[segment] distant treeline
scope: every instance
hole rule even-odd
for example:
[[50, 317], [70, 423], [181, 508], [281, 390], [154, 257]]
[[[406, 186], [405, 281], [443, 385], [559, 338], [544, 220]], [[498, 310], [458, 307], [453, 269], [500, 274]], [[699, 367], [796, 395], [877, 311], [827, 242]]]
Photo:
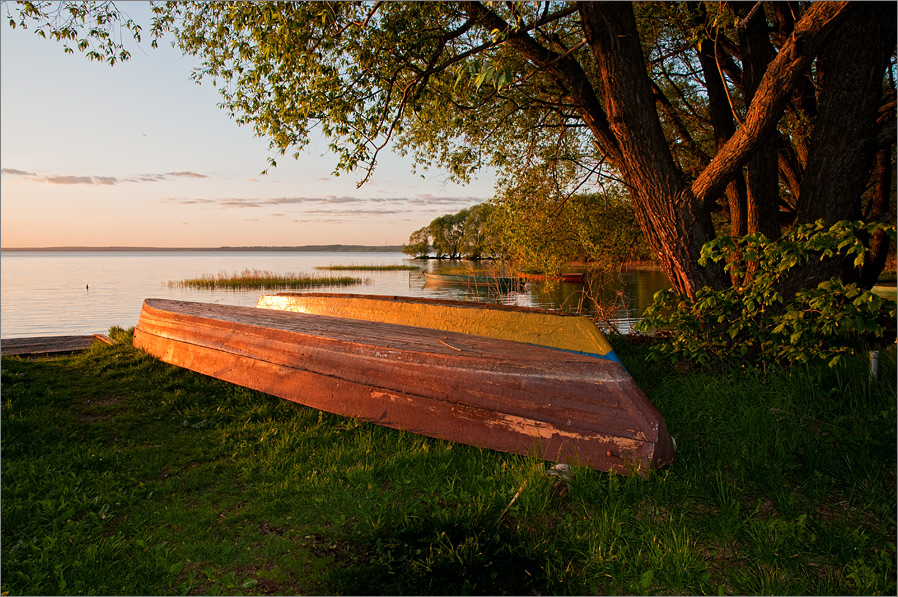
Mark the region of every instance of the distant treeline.
[[336, 244], [331, 245], [275, 246], [231, 246], [198, 248], [194, 247], [129, 247], [125, 246], [105, 247], [85, 247], [71, 246], [49, 247], [19, 248], [0, 248], [0, 251], [17, 252], [115, 252], [119, 251], [142, 252], [207, 252], [211, 251], [230, 252], [250, 252], [255, 251], [264, 252], [402, 252], [402, 245], [381, 245], [377, 246]]

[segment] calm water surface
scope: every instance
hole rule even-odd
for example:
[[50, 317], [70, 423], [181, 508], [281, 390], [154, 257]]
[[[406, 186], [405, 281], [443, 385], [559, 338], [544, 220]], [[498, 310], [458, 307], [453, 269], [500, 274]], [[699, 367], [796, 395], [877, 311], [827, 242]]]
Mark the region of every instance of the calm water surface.
[[409, 296], [471, 300], [599, 313], [622, 332], [626, 332], [650, 302], [655, 292], [668, 287], [667, 278], [659, 271], [624, 272], [618, 277], [599, 277], [588, 285], [549, 283], [529, 284], [521, 290], [501, 293], [489, 288], [470, 289], [463, 286], [426, 282], [420, 272], [334, 272], [316, 271], [315, 266], [409, 264], [421, 267], [422, 271], [471, 267], [465, 264], [410, 260], [402, 253], [224, 252], [1, 252], [0, 257], [0, 315], [0, 335], [4, 338], [82, 334], [105, 332], [112, 326], [128, 328], [137, 324], [143, 299], [164, 298], [254, 307], [260, 296], [277, 292], [273, 290], [232, 291], [168, 288], [168, 282], [223, 272], [230, 273], [253, 269], [282, 273], [349, 275], [365, 279], [364, 285], [333, 288], [317, 288], [309, 291]]

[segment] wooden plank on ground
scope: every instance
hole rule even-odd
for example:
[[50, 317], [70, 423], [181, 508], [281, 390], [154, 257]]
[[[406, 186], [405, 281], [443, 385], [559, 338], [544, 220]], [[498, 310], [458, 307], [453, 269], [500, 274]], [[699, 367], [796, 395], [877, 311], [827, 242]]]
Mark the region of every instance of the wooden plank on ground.
[[95, 341], [102, 341], [111, 345], [111, 339], [105, 334], [95, 334], [91, 335], [51, 336], [40, 337], [0, 339], [0, 354], [7, 356], [14, 356], [62, 355], [87, 350]]

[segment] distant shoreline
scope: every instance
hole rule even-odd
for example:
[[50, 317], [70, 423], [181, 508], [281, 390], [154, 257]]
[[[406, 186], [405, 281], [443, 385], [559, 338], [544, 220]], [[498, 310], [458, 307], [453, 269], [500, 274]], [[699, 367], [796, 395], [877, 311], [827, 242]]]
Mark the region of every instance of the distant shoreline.
[[102, 247], [72, 246], [13, 248], [0, 248], [0, 252], [121, 252], [125, 251], [134, 252], [401, 252], [403, 246], [399, 245], [369, 246], [365, 245], [348, 245], [337, 244], [331, 245], [275, 246], [252, 246], [194, 247], [132, 247], [120, 246]]

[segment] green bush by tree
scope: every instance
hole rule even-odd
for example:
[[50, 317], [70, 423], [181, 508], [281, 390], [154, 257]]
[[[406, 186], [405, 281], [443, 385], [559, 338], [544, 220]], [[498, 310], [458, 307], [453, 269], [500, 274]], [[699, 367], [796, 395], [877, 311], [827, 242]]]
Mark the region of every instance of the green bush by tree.
[[732, 287], [722, 290], [703, 288], [691, 299], [672, 290], [659, 292], [638, 327], [644, 331], [657, 330], [670, 341], [657, 344], [654, 354], [655, 359], [688, 360], [704, 365], [808, 362], [821, 359], [833, 366], [870, 343], [882, 339], [895, 321], [896, 305], [853, 283], [845, 283], [837, 277], [821, 282], [814, 288], [801, 289], [789, 297], [783, 290], [792, 284], [795, 271], [810, 260], [846, 259], [857, 269], [863, 268], [870, 251], [862, 240], [883, 232], [895, 241], [895, 225], [867, 224], [857, 221], [841, 221], [827, 228], [822, 221], [798, 227], [776, 241], [771, 241], [761, 234], [752, 234], [740, 238], [722, 237], [703, 246], [701, 261], [703, 265], [723, 262], [734, 283]]
[[651, 252], [640, 229], [631, 203], [623, 191], [613, 187], [608, 188], [601, 194], [589, 193], [563, 194], [547, 179], [534, 172], [525, 183], [509, 187], [492, 201], [493, 211], [490, 223], [490, 235], [495, 253], [512, 262], [521, 270], [546, 273], [556, 273], [565, 265], [573, 261], [587, 262], [601, 266], [608, 266], [622, 262], [652, 260]]

